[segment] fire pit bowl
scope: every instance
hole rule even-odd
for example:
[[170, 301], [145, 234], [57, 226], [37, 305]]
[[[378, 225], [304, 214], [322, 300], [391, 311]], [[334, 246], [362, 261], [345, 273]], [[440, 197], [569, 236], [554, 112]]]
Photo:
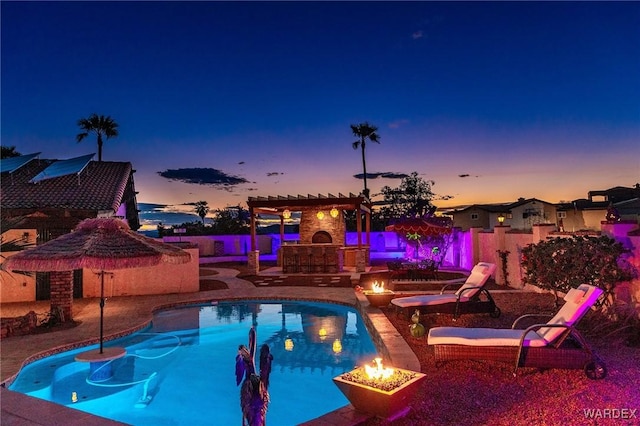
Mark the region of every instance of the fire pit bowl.
[[407, 413], [409, 404], [426, 375], [422, 373], [396, 368], [391, 376], [383, 379], [372, 379], [367, 376], [364, 367], [359, 367], [349, 372], [335, 377], [333, 381], [350, 402], [356, 410], [386, 419], [399, 418]]
[[370, 305], [378, 308], [387, 306], [390, 302], [395, 296], [394, 292], [390, 290], [385, 290], [382, 292], [377, 292], [365, 290], [363, 293], [367, 299]]
[[363, 293], [367, 299], [370, 305], [378, 308], [382, 307], [387, 306], [390, 302], [395, 296], [395, 293], [392, 291], [384, 288], [384, 282], [379, 283], [376, 281], [374, 281], [371, 286], [371, 290], [364, 290]]

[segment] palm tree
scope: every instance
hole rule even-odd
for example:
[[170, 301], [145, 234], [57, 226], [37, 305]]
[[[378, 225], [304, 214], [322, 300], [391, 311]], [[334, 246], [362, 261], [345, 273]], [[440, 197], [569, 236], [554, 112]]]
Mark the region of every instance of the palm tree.
[[23, 155], [16, 151], [16, 146], [0, 146], [0, 158], [4, 159], [6, 158], [10, 158], [19, 156]]
[[380, 143], [380, 137], [376, 132], [378, 128], [369, 124], [368, 121], [357, 125], [350, 125], [353, 135], [360, 138], [351, 144], [354, 150], [361, 146], [363, 168], [364, 188], [363, 193], [366, 198], [369, 198], [369, 190], [367, 187], [367, 177], [365, 155], [366, 139], [376, 143]]
[[80, 129], [84, 131], [76, 136], [77, 142], [80, 142], [92, 132], [97, 135], [98, 155], [98, 161], [102, 161], [102, 154], [103, 136], [107, 139], [118, 136], [118, 125], [110, 116], [98, 115], [94, 113], [87, 118], [79, 119], [77, 123]]
[[209, 210], [208, 202], [206, 201], [199, 201], [195, 203], [195, 207], [194, 209], [195, 211], [201, 219], [204, 226], [204, 220], [206, 215], [208, 214]]

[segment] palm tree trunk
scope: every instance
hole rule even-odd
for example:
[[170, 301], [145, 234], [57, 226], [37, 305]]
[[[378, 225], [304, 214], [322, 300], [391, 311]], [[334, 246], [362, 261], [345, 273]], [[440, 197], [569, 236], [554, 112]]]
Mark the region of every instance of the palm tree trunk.
[[102, 138], [100, 133], [98, 133], [97, 141], [98, 149], [98, 161], [101, 162], [102, 160], [102, 149], [103, 143]]
[[366, 169], [365, 152], [365, 144], [364, 137], [362, 137], [361, 142], [362, 156], [363, 168], [363, 172], [364, 188], [363, 193], [365, 197], [369, 198], [369, 192], [367, 188], [367, 173]]

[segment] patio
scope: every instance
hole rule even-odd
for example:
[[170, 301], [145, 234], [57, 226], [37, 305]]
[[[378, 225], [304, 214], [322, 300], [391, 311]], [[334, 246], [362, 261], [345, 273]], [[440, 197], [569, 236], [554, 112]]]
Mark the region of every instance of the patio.
[[[202, 269], [215, 268], [218, 272], [214, 279], [225, 282], [228, 289], [185, 294], [121, 297], [109, 298], [105, 308], [105, 314], [109, 320], [104, 323], [105, 338], [126, 334], [147, 324], [154, 308], [189, 302], [208, 301], [212, 299], [237, 298], [271, 298], [276, 299], [286, 297], [300, 299], [318, 298], [331, 302], [356, 304], [356, 297], [353, 289], [324, 287], [315, 292], [310, 291], [310, 287], [282, 287], [260, 288], [250, 282], [237, 278], [238, 270], [208, 265]], [[89, 341], [95, 343], [99, 320], [99, 311], [96, 307], [96, 299], [78, 299], [74, 301], [74, 318], [80, 324], [72, 328], [53, 332], [6, 338], [1, 341], [2, 360], [0, 367], [1, 381], [5, 382], [17, 374], [24, 362], [37, 354], [51, 352], [58, 348]], [[95, 417], [37, 399], [7, 391], [2, 387], [1, 414], [3, 424], [15, 421], [22, 425], [41, 425], [43, 417], [52, 423], [69, 424], [69, 418], [78, 418], [77, 424], [88, 425], [105, 425], [105, 419]], [[394, 361], [401, 367], [419, 370], [420, 366], [415, 355], [379, 310], [372, 320]], [[367, 418], [347, 406], [316, 421], [308, 422], [309, 426], [317, 426], [327, 424], [359, 424]], [[32, 310], [39, 313], [49, 310], [49, 300], [31, 303], [13, 303], [0, 306], [4, 317], [23, 315]], [[212, 279], [211, 275], [203, 275], [202, 279]]]
[[[640, 406], [640, 364], [637, 348], [628, 347], [614, 336], [608, 338], [588, 333], [589, 328], [597, 324], [597, 317], [586, 316], [581, 326], [589, 341], [607, 364], [610, 373], [604, 381], [588, 380], [580, 370], [550, 370], [524, 369], [514, 379], [511, 366], [486, 362], [450, 362], [436, 367], [432, 350], [426, 345], [426, 338], [412, 338], [409, 328], [410, 322], [396, 316], [390, 308], [380, 309], [365, 308], [390, 352], [395, 365], [415, 369], [427, 374], [427, 380], [417, 393], [408, 416], [390, 423], [380, 419], [368, 418], [348, 406], [308, 423], [308, 426], [333, 425], [352, 425], [479, 424], [513, 425], [518, 424], [556, 424], [579, 425], [591, 422], [588, 416], [606, 415], [604, 409], [618, 409], [618, 415], [636, 416], [626, 422], [637, 422]], [[202, 275], [203, 279], [213, 279], [225, 282], [229, 288], [185, 295], [121, 297], [109, 299], [106, 309], [109, 314], [105, 336], [138, 327], [146, 322], [155, 306], [182, 302], [188, 300], [205, 300], [228, 297], [280, 297], [284, 295], [303, 298], [317, 296], [330, 301], [356, 303], [356, 295], [352, 289], [335, 287], [258, 287], [235, 276], [238, 271], [224, 267], [215, 275]], [[98, 317], [95, 298], [74, 302], [75, 318], [82, 324], [70, 330], [11, 338], [2, 341], [1, 377], [3, 381], [15, 374], [24, 360], [35, 353], [86, 339], [95, 339]], [[500, 319], [495, 319], [485, 315], [469, 315], [461, 317], [454, 325], [460, 326], [499, 327], [525, 312], [554, 311], [549, 295], [516, 291], [519, 297], [514, 299], [514, 292], [495, 291], [496, 301], [504, 311]], [[20, 424], [42, 424], [42, 419], [64, 418], [66, 425], [78, 412], [14, 393], [2, 389], [2, 422], [19, 419]], [[46, 311], [49, 305], [47, 301], [23, 306], [2, 306], [3, 316], [9, 316], [10, 309]], [[428, 327], [452, 325], [450, 315], [432, 315], [422, 322]], [[104, 420], [82, 414], [77, 424], [106, 424]], [[469, 418], [469, 413], [474, 413], [473, 422]]]

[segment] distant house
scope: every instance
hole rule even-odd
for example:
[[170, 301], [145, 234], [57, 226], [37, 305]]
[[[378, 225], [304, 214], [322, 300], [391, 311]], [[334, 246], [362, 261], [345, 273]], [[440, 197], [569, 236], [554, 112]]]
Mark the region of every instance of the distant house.
[[530, 230], [534, 224], [556, 224], [558, 230], [567, 232], [586, 231], [601, 231], [601, 224], [605, 219], [610, 208], [614, 209], [622, 221], [629, 221], [640, 223], [640, 183], [631, 188], [623, 187], [616, 187], [605, 190], [589, 191], [587, 199], [577, 199], [573, 201], [553, 204], [535, 198], [527, 199], [521, 198], [517, 201], [512, 203], [490, 204], [477, 204], [445, 210], [441, 210], [441, 213], [452, 216], [454, 226], [464, 230], [474, 227], [488, 230], [500, 224], [507, 225], [513, 229]]
[[18, 222], [14, 222], [13, 228], [30, 229], [37, 229], [38, 243], [47, 241], [70, 231], [83, 219], [101, 217], [118, 217], [124, 219], [133, 230], [137, 230], [140, 226], [133, 175], [134, 171], [130, 162], [101, 162], [91, 161], [92, 154], [65, 160], [49, 160], [39, 159], [38, 153], [5, 159], [0, 161], [1, 179], [0, 208], [2, 220], [21, 218]]
[[498, 224], [497, 218], [500, 213], [505, 213], [507, 209], [505, 204], [473, 204], [475, 205], [466, 206], [441, 212], [453, 218], [453, 226], [465, 230], [472, 228], [490, 229]]
[[612, 203], [614, 205], [621, 202], [640, 198], [640, 182], [631, 187], [623, 187], [619, 186], [604, 190], [595, 190], [589, 191], [588, 196], [589, 201], [603, 201]]
[[611, 207], [615, 209], [620, 216], [620, 219], [624, 221], [634, 221], [640, 224], [640, 183], [636, 183], [633, 187], [615, 187], [605, 190], [589, 191], [588, 195], [589, 201], [594, 203], [599, 202], [607, 203], [607, 208]]
[[634, 221], [640, 224], [640, 197], [617, 202], [613, 205], [616, 209], [620, 216], [621, 220]]
[[485, 229], [491, 229], [499, 224], [511, 226], [512, 229], [531, 230], [534, 225], [544, 223], [556, 223], [556, 205], [535, 198], [527, 199], [521, 198], [515, 202], [498, 204], [476, 204], [453, 210], [446, 213], [453, 217], [453, 226], [465, 230], [473, 227]]
[[620, 186], [604, 190], [599, 190], [589, 191], [588, 195], [588, 199], [578, 199], [568, 203], [558, 203], [558, 215], [562, 215], [564, 230], [570, 232], [585, 230], [601, 230], [601, 224], [606, 218], [609, 209], [612, 208], [619, 214], [620, 220], [640, 223], [640, 184], [636, 184], [633, 188], [621, 187]]

